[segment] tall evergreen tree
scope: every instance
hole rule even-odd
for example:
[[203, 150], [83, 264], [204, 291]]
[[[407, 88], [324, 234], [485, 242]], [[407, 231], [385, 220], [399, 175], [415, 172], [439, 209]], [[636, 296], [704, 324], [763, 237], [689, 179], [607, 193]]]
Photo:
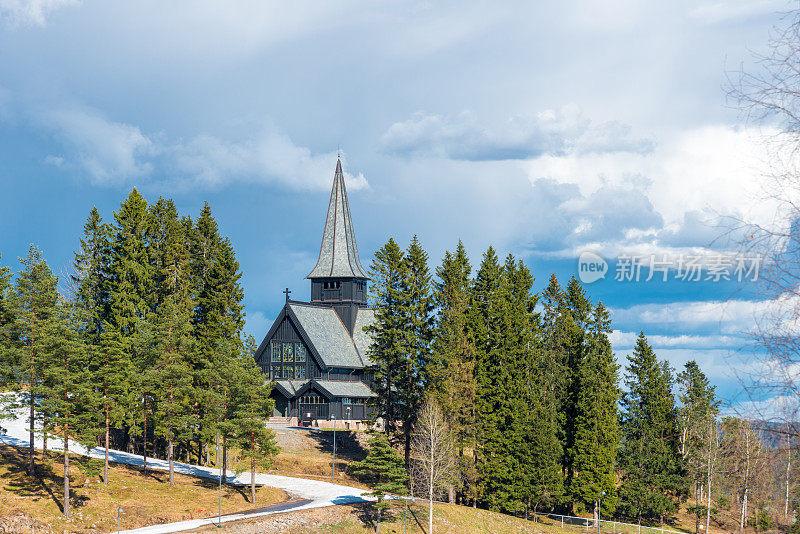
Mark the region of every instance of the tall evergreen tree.
[[260, 465], [267, 468], [271, 466], [278, 452], [278, 448], [275, 439], [275, 433], [265, 427], [264, 423], [270, 416], [274, 407], [274, 401], [268, 397], [271, 387], [266, 384], [260, 369], [250, 357], [240, 361], [234, 393], [234, 402], [235, 410], [232, 421], [235, 426], [236, 441], [244, 456], [249, 460], [250, 468], [251, 502], [255, 503], [256, 497], [256, 467]]
[[48, 348], [53, 346], [52, 334], [53, 330], [49, 328], [51, 317], [56, 313], [59, 296], [57, 290], [58, 278], [52, 274], [40, 251], [32, 244], [27, 257], [21, 260], [23, 267], [16, 279], [10, 302], [15, 319], [14, 328], [19, 335], [19, 342], [14, 348], [14, 360], [18, 366], [17, 372], [26, 381], [28, 389], [29, 423], [30, 440], [28, 460], [28, 472], [34, 474], [34, 430], [36, 418], [36, 399], [40, 394], [42, 374], [47, 355]]
[[407, 267], [403, 252], [391, 237], [388, 242], [376, 252], [370, 268], [370, 274], [373, 281], [371, 299], [375, 314], [375, 322], [365, 330], [373, 336], [373, 343], [368, 351], [373, 364], [372, 371], [374, 375], [373, 389], [377, 395], [375, 403], [374, 418], [383, 418], [386, 434], [394, 439], [398, 432], [396, 424], [400, 416], [400, 401], [397, 394], [400, 372], [406, 348], [405, 319], [407, 312], [407, 296], [403, 290]]
[[616, 502], [615, 458], [619, 439], [617, 424], [617, 406], [620, 394], [618, 386], [618, 369], [607, 335], [612, 331], [607, 309], [600, 303], [594, 307], [584, 353], [576, 373], [572, 411], [573, 420], [570, 426], [573, 433], [571, 443], [572, 447], [568, 452], [570, 467], [569, 492], [573, 501], [579, 508], [592, 510], [596, 521], [601, 513], [612, 514], [615, 508]]
[[103, 322], [108, 320], [108, 315], [110, 311], [110, 298], [109, 294], [112, 256], [111, 228], [103, 222], [98, 210], [95, 206], [90, 212], [88, 219], [84, 226], [84, 234], [80, 241], [80, 250], [74, 254], [74, 266], [76, 274], [72, 275], [72, 280], [76, 287], [75, 301], [87, 317], [87, 342], [97, 345], [100, 334], [104, 331]]
[[194, 349], [194, 341], [191, 335], [191, 312], [186, 299], [181, 299], [179, 294], [167, 295], [158, 311], [154, 325], [154, 329], [156, 344], [153, 351], [158, 356], [147, 377], [148, 389], [154, 392], [156, 401], [155, 416], [155, 432], [167, 441], [167, 455], [169, 463], [169, 483], [174, 486], [174, 452], [175, 442], [190, 437], [191, 410], [194, 398], [194, 391], [189, 356]]
[[40, 390], [41, 408], [47, 414], [49, 428], [56, 429], [63, 443], [64, 478], [63, 487], [63, 516], [70, 518], [70, 473], [69, 450], [71, 440], [78, 440], [82, 445], [90, 447], [93, 440], [92, 425], [93, 414], [96, 407], [96, 397], [92, 389], [88, 353], [85, 349], [86, 330], [93, 328], [95, 324], [91, 316], [81, 317], [81, 310], [70, 303], [62, 301], [58, 303], [54, 311], [48, 318], [46, 328], [48, 332], [43, 353], [44, 363]]
[[408, 476], [404, 466], [403, 458], [394, 450], [384, 435], [379, 433], [373, 433], [368, 442], [367, 455], [363, 460], [351, 463], [348, 468], [352, 474], [364, 478], [372, 489], [371, 495], [377, 498], [376, 506], [378, 513], [377, 532], [379, 532], [383, 511], [389, 508], [389, 504], [384, 501], [385, 497], [390, 494], [403, 495], [407, 493]]
[[[10, 294], [12, 277], [12, 273], [9, 267], [0, 265], [0, 387], [5, 388], [14, 385], [15, 371], [18, 367], [16, 346], [18, 338], [14, 330], [14, 319]], [[9, 395], [0, 395], [0, 432], [2, 432], [2, 420], [12, 417], [12, 410], [15, 406], [16, 397]]]
[[476, 441], [477, 409], [477, 383], [475, 375], [476, 353], [469, 329], [470, 278], [471, 268], [463, 243], [459, 240], [455, 253], [446, 252], [441, 265], [437, 269], [437, 280], [435, 284], [434, 299], [438, 312], [432, 348], [429, 388], [435, 396], [453, 430], [458, 454], [459, 479], [464, 489], [474, 482], [474, 459], [465, 455], [465, 450], [474, 449]]
[[434, 305], [431, 278], [427, 263], [428, 257], [415, 234], [403, 258], [405, 265], [401, 282], [401, 290], [405, 304], [401, 319], [404, 336], [396, 386], [398, 393], [405, 462], [408, 469], [410, 458], [412, 434], [417, 413], [423, 404], [431, 357], [431, 344], [433, 336], [433, 317], [432, 313]]
[[629, 356], [625, 379], [628, 390], [622, 397], [622, 410], [621, 419], [622, 441], [619, 457], [620, 468], [622, 473], [619, 491], [620, 509], [626, 516], [649, 522], [663, 522], [668, 516], [676, 511], [679, 504], [686, 495], [686, 482], [683, 462], [680, 452], [679, 434], [672, 390], [673, 378], [667, 363], [658, 361], [644, 334], [640, 333], [633, 353]]

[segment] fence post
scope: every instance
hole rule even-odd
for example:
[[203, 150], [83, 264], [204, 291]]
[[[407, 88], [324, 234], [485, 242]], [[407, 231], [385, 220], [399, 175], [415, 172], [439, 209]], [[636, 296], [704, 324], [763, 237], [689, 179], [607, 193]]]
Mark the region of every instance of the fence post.
[[589, 533], [589, 521], [590, 520], [586, 519], [586, 530], [587, 534]]
[[613, 521], [612, 528], [612, 534], [615, 534], [615, 529], [616, 521]]
[[564, 526], [564, 517], [563, 515], [559, 516], [561, 517], [561, 527], [563, 530]]

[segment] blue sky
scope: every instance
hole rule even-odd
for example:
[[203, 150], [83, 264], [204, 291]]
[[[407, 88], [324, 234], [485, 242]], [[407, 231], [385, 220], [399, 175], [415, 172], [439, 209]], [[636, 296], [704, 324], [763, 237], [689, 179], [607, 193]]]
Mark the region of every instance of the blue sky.
[[295, 298], [308, 298], [309, 284], [303, 279], [316, 260], [337, 151], [341, 147], [362, 263], [391, 236], [405, 244], [416, 232], [436, 263], [461, 237], [476, 264], [488, 244], [524, 258], [542, 286], [553, 271], [564, 281], [576, 271], [578, 254], [588, 249], [609, 260], [610, 275], [586, 287], [613, 310], [615, 352], [623, 359], [639, 329], [649, 334], [658, 354], [677, 366], [696, 358], [727, 397], [737, 390], [731, 368], [746, 359], [747, 332], [761, 305], [753, 283], [666, 281], [618, 282], [612, 277], [618, 256], [714, 254], [731, 249], [716, 226], [724, 216], [768, 221], [775, 207], [760, 198], [764, 132], [745, 127], [723, 91], [727, 70], [752, 67], [752, 52], [764, 51], [770, 31], [790, 4], [778, 1], [616, 2], [293, 2], [280, 5], [258, 1], [184, 3], [46, 0], [0, 0], [0, 249], [3, 264], [14, 264], [32, 242], [40, 246], [56, 272], [67, 273], [87, 213], [95, 205], [107, 219], [134, 185], [153, 201], [160, 195], [175, 198], [182, 212], [196, 215], [205, 200], [211, 204], [224, 233], [232, 238], [243, 270], [248, 331], [261, 338], [283, 303], [282, 288], [289, 286]]

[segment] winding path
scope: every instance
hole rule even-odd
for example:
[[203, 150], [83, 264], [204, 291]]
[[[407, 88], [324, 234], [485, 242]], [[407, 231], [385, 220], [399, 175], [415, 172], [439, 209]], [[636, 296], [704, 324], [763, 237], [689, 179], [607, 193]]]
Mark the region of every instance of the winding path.
[[[258, 517], [291, 511], [368, 501], [373, 499], [364, 495], [363, 489], [332, 483], [271, 474], [256, 473], [255, 480], [257, 484], [278, 488], [303, 500], [294, 502], [284, 503], [255, 510], [222, 516], [222, 522], [226, 522]], [[24, 409], [15, 412], [15, 418], [0, 421], [0, 425], [6, 432], [0, 434], [0, 443], [16, 447], [29, 447], [29, 427]], [[183, 531], [217, 523], [218, 517], [155, 525], [124, 531], [125, 533], [158, 534]], [[175, 472], [209, 479], [218, 480], [222, 470], [178, 462], [174, 462]], [[109, 461], [117, 463], [139, 466], [143, 465], [143, 456], [109, 449]], [[104, 458], [105, 448], [99, 447], [88, 450], [81, 446], [70, 444], [70, 452], [99, 459]], [[226, 483], [237, 485], [250, 485], [250, 472], [237, 474], [229, 469], [226, 473]], [[168, 461], [148, 457], [148, 469], [168, 471], [169, 467]], [[59, 439], [50, 438], [47, 445], [50, 450], [63, 450], [63, 443]], [[33, 445], [37, 448], [42, 448], [43, 444], [40, 436], [35, 436]]]

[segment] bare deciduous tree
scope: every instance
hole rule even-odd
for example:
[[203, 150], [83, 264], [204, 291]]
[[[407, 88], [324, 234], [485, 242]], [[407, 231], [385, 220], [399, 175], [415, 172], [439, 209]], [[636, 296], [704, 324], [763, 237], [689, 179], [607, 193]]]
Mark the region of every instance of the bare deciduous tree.
[[458, 465], [455, 453], [455, 438], [438, 404], [432, 399], [428, 399], [417, 416], [412, 443], [413, 458], [412, 467], [412, 475], [416, 481], [415, 488], [423, 488], [429, 502], [429, 534], [433, 534], [433, 499], [452, 484], [457, 474]]

